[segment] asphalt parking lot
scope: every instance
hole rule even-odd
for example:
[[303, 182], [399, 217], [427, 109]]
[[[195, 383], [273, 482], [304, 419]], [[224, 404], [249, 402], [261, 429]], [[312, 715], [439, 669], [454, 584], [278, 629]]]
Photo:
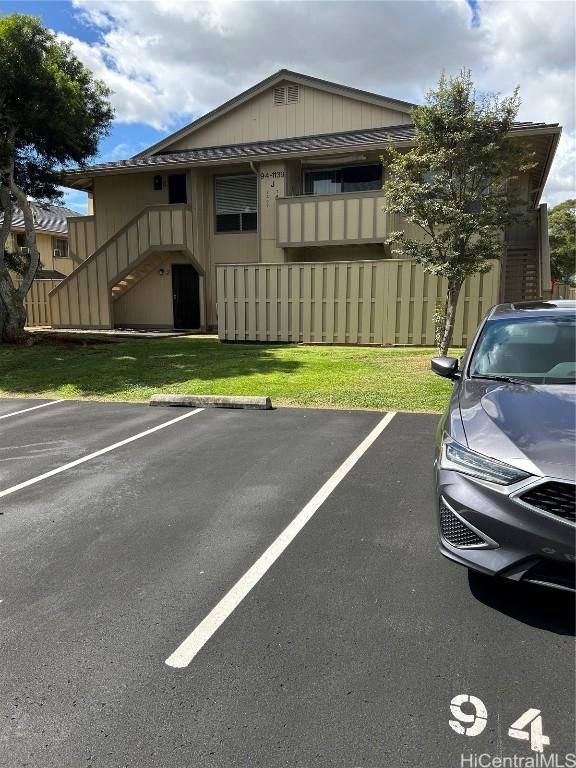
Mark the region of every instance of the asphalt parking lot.
[[[509, 736], [509, 729], [528, 709], [540, 710], [546, 755], [574, 752], [574, 602], [570, 595], [476, 579], [437, 555], [431, 468], [436, 415], [289, 409], [269, 411], [191, 410], [74, 401], [2, 400], [0, 404], [0, 765], [4, 768], [232, 768], [372, 768], [480, 766], [477, 755], [534, 757], [530, 740]], [[479, 698], [486, 709], [476, 735], [455, 732], [450, 704], [460, 694]]]

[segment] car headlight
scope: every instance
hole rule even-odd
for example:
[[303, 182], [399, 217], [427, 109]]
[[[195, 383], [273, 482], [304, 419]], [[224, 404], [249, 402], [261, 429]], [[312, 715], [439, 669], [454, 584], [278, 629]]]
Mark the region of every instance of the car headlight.
[[475, 452], [445, 436], [443, 441], [442, 456], [440, 464], [441, 468], [454, 470], [467, 475], [491, 482], [503, 485], [511, 485], [529, 477], [528, 473], [497, 460]]

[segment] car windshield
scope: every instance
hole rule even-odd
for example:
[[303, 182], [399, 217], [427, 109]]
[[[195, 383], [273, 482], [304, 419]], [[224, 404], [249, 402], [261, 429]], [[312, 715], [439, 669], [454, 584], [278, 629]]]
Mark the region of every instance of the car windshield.
[[469, 370], [472, 377], [507, 378], [533, 384], [555, 384], [576, 383], [576, 316], [553, 317], [549, 316], [539, 317], [530, 316], [525, 318], [501, 319], [487, 321], [472, 358]]

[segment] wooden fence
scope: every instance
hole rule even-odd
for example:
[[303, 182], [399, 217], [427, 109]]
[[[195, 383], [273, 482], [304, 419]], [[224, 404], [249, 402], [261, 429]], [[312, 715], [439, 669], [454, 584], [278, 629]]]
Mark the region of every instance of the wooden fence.
[[574, 300], [576, 300], [576, 288], [566, 283], [555, 283], [552, 294], [552, 298]]
[[59, 284], [60, 280], [46, 279], [38, 279], [33, 281], [30, 289], [25, 299], [25, 303], [28, 327], [51, 326], [50, 306], [48, 297], [50, 291]]
[[[433, 346], [435, 342], [434, 315], [438, 301], [443, 301], [447, 290], [446, 280], [425, 272], [422, 267], [410, 260], [380, 260], [355, 262], [218, 265], [217, 270], [218, 333], [222, 341], [294, 342], [337, 344], [413, 345]], [[490, 272], [469, 278], [463, 287], [457, 310], [453, 344], [464, 346], [471, 340], [481, 318], [490, 307], [499, 301], [500, 264], [495, 261]]]

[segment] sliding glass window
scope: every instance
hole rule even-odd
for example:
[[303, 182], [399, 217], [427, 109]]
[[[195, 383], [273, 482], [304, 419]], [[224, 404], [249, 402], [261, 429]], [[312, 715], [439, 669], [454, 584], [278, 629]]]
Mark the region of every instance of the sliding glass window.
[[326, 194], [349, 193], [382, 189], [382, 164], [351, 166], [337, 168], [332, 168], [304, 171], [304, 194]]

